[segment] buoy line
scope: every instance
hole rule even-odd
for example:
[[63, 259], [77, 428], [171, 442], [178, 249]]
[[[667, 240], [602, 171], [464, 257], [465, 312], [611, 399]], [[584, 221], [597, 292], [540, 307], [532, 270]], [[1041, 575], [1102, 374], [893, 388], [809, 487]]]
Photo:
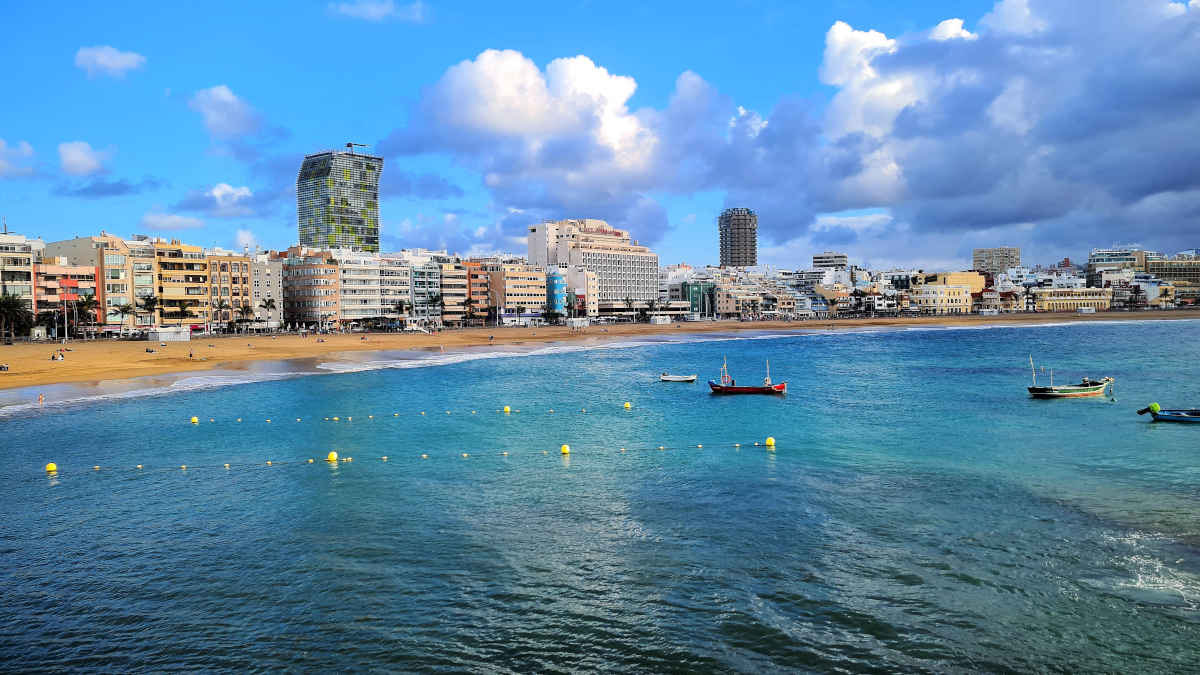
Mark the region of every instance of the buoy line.
[[[332, 466], [352, 463], [355, 459], [351, 456], [342, 457], [337, 451], [329, 451], [324, 458], [313, 457], [285, 460], [267, 459], [257, 462], [224, 463], [219, 466], [190, 464], [155, 466], [148, 468], [142, 463], [131, 466], [100, 465], [82, 466], [74, 472], [67, 468], [66, 473], [101, 473], [124, 469], [141, 473], [172, 471], [191, 471], [220, 468], [226, 471], [247, 468], [271, 468], [295, 465], [313, 465], [319, 462]], [[632, 446], [621, 446], [610, 451], [618, 453], [642, 451], [698, 450], [718, 448], [731, 448], [739, 452], [746, 443], [724, 441], [716, 443], [693, 443], [678, 445]], [[412, 459], [426, 460], [444, 455], [466, 459], [474, 457], [508, 457], [521, 455], [521, 451], [500, 450], [472, 453], [457, 449], [429, 452], [413, 453]], [[769, 436], [763, 441], [753, 441], [752, 446], [764, 448], [768, 452], [776, 452], [776, 438]], [[48, 462], [42, 469], [47, 476], [60, 476], [63, 471], [56, 462]], [[395, 456], [384, 455], [371, 458], [382, 463], [396, 463], [391, 461], [400, 457], [409, 458], [408, 455]], [[571, 446], [565, 443], [560, 446], [558, 454], [568, 458], [572, 453]], [[549, 450], [527, 450], [528, 455], [549, 455]], [[585, 451], [585, 455], [602, 453], [610, 449], [606, 447], [599, 450]]]
[[[353, 423], [354, 416], [333, 415], [317, 417], [313, 416], [294, 416], [294, 423], [315, 422], [344, 423]], [[390, 418], [395, 419], [411, 416], [430, 418], [426, 411], [422, 410], [411, 413], [392, 412]], [[495, 409], [496, 413], [507, 416], [509, 415], [522, 414], [522, 410], [508, 405]], [[478, 409], [471, 409], [462, 411], [444, 410], [445, 415], [463, 414], [478, 415]], [[197, 426], [203, 426], [202, 417], [193, 415], [186, 419], [185, 423]], [[617, 405], [617, 410], [631, 411], [633, 407], [632, 401], [625, 401]], [[386, 413], [364, 415], [365, 419], [369, 421], [375, 421], [377, 417], [382, 420], [389, 417]], [[291, 416], [282, 416], [277, 418], [261, 418], [262, 423], [270, 424], [273, 420], [287, 419]], [[230, 420], [220, 420], [215, 417], [208, 417], [207, 424], [220, 424]], [[574, 411], [579, 414], [588, 414], [588, 408], [580, 408]], [[245, 423], [245, 418], [239, 417], [233, 419], [233, 423]], [[555, 408], [549, 408], [543, 413], [548, 415], [556, 412]], [[360, 423], [364, 416], [359, 414]]]

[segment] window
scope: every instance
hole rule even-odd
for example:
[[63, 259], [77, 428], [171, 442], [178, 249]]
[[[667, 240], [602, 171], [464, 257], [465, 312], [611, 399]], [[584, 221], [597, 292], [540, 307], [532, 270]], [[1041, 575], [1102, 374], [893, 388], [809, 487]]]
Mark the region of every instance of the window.
[[112, 254], [104, 254], [104, 265], [125, 265], [126, 259], [124, 255]]

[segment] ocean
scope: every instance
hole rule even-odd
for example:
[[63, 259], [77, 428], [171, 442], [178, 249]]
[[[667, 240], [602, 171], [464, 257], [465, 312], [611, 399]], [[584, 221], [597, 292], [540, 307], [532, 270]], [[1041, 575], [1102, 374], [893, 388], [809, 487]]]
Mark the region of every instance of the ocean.
[[[343, 361], [258, 364], [246, 370], [49, 389], [46, 406], [29, 405], [30, 390], [0, 394], [0, 493], [0, 669], [14, 671], [337, 670], [524, 672], [762, 672], [1195, 671], [1200, 658], [1200, 426], [1155, 424], [1134, 412], [1154, 400], [1166, 407], [1200, 407], [1200, 321], [1166, 321], [678, 337], [434, 353], [356, 354]], [[1112, 375], [1115, 399], [1031, 401], [1029, 355], [1059, 382]], [[773, 380], [789, 382], [787, 397], [714, 397], [706, 391], [724, 359], [740, 384], [760, 382], [769, 359]], [[696, 384], [659, 383], [663, 372], [701, 375]]]

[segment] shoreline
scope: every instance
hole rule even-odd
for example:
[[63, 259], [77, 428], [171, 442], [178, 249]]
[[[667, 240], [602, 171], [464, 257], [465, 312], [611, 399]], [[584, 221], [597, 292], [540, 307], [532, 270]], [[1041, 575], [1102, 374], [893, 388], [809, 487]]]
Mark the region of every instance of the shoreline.
[[302, 338], [296, 335], [244, 335], [199, 337], [190, 342], [166, 343], [165, 347], [145, 341], [72, 341], [63, 361], [50, 361], [49, 355], [64, 345], [51, 342], [0, 346], [0, 363], [8, 364], [10, 371], [0, 373], [0, 390], [70, 384], [99, 386], [103, 382], [136, 378], [262, 369], [263, 362], [320, 359], [355, 361], [354, 357], [382, 351], [454, 352], [476, 347], [523, 347], [565, 343], [607, 342], [618, 338], [771, 331], [796, 334], [864, 328], [905, 328], [1024, 325], [1124, 321], [1200, 320], [1200, 309], [1163, 312], [1107, 312], [1084, 316], [1071, 313], [813, 320], [803, 321], [705, 321], [661, 325], [639, 324], [611, 324], [574, 332], [564, 327], [488, 327], [451, 330], [436, 334], [384, 333], [339, 334]]

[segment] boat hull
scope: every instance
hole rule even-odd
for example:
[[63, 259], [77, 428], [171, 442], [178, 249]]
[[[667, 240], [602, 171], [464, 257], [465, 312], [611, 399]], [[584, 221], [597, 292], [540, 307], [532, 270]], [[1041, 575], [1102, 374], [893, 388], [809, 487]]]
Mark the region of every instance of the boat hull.
[[1104, 395], [1108, 386], [1113, 382], [1109, 377], [1103, 380], [1086, 385], [1032, 386], [1026, 388], [1032, 398], [1041, 399], [1078, 398], [1100, 397]]
[[1157, 412], [1151, 412], [1155, 422], [1200, 423], [1200, 410], [1192, 409], [1194, 410], [1161, 410]]
[[687, 376], [660, 376], [660, 381], [665, 382], [681, 382], [688, 383], [695, 382], [697, 378], [697, 375], [689, 375]]
[[782, 395], [786, 393], [787, 383], [785, 382], [764, 386], [743, 386], [723, 385], [711, 380], [708, 383], [713, 394], [731, 395], [748, 394]]

